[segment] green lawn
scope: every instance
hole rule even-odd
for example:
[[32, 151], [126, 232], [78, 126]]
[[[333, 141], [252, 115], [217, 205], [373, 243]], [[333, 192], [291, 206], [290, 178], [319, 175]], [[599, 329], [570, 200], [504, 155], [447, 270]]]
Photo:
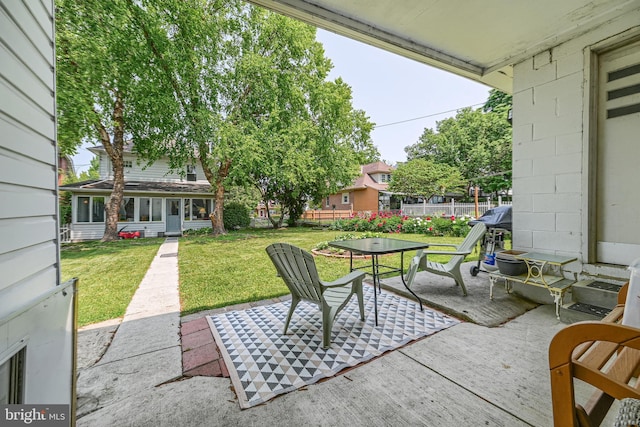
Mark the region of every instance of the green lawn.
[[[282, 279], [276, 276], [275, 269], [264, 249], [273, 242], [287, 242], [309, 251], [319, 242], [332, 240], [345, 232], [312, 230], [308, 228], [283, 229], [282, 230], [262, 229], [231, 233], [223, 238], [201, 237], [185, 237], [180, 240], [179, 254], [180, 283], [182, 314], [189, 314], [203, 310], [241, 303], [267, 299], [287, 294], [288, 290]], [[333, 258], [318, 256], [316, 262], [321, 278], [331, 281], [349, 272], [349, 259]], [[459, 243], [464, 238], [437, 238], [413, 234], [394, 234], [387, 237], [424, 242]], [[385, 264], [400, 265], [400, 254], [385, 256]], [[360, 259], [360, 263], [369, 263]]]
[[[288, 242], [309, 251], [319, 242], [333, 240], [344, 232], [320, 230], [300, 227], [292, 229], [254, 229], [232, 232], [222, 237], [200, 236], [181, 237], [179, 247], [180, 295], [183, 315], [203, 310], [241, 303], [263, 300], [287, 294], [288, 290], [282, 280], [276, 276], [275, 270], [264, 249], [273, 242]], [[78, 310], [79, 326], [85, 325], [123, 316], [132, 296], [142, 279], [164, 238], [148, 238], [136, 240], [125, 240], [108, 243], [90, 242], [64, 245], [61, 254], [62, 281], [75, 277], [79, 278]], [[349, 272], [349, 260], [319, 256], [316, 260], [320, 276], [329, 282]], [[413, 234], [394, 234], [387, 237], [425, 242], [460, 243], [462, 238], [436, 238]], [[399, 265], [400, 254], [385, 256], [384, 264]], [[467, 259], [477, 259], [477, 253]]]
[[61, 253], [61, 272], [63, 281], [73, 278], [78, 276], [78, 325], [82, 326], [123, 316], [132, 297], [164, 239], [147, 239], [123, 240], [107, 243], [101, 243], [96, 241], [63, 245]]

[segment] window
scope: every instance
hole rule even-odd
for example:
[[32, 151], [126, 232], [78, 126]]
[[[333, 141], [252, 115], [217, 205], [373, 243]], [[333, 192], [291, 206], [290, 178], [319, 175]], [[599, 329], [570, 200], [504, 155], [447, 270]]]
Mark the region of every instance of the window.
[[185, 199], [184, 210], [184, 220], [204, 220], [209, 219], [209, 214], [211, 211], [211, 199]]
[[342, 204], [349, 204], [349, 193], [342, 193]]
[[104, 197], [92, 197], [93, 201], [92, 202], [92, 222], [105, 222], [105, 201]]
[[192, 217], [195, 219], [208, 219], [210, 211], [210, 200], [206, 199], [192, 199]]
[[329, 207], [330, 205], [330, 198], [328, 195], [326, 198], [326, 207]]
[[124, 197], [121, 206], [119, 213], [119, 221], [134, 221], [135, 219], [134, 215], [135, 211], [135, 199], [132, 197]]
[[90, 201], [91, 197], [78, 197], [77, 220], [77, 222], [90, 222], [90, 208], [91, 210]]
[[153, 198], [152, 201], [152, 221], [162, 221], [162, 199], [158, 198]]
[[124, 160], [123, 163], [124, 168], [132, 168], [133, 164], [132, 160]]
[[26, 352], [26, 348], [23, 348], [9, 359], [0, 365], [0, 404], [19, 404], [23, 403], [24, 375], [24, 365]]
[[183, 216], [185, 221], [190, 221], [191, 219], [191, 199], [184, 199], [184, 214]]
[[390, 182], [391, 178], [391, 175], [389, 174], [381, 174], [381, 183]]
[[77, 198], [77, 207], [76, 222], [104, 222], [105, 215], [105, 211], [104, 207], [105, 203], [105, 198], [102, 196], [82, 196]]
[[139, 221], [143, 222], [152, 221], [161, 221], [162, 217], [162, 199], [156, 198], [148, 198], [144, 197], [139, 199], [140, 200], [139, 213]]
[[196, 168], [194, 165], [189, 165], [186, 167], [187, 173], [186, 178], [187, 176], [187, 181], [197, 181]]

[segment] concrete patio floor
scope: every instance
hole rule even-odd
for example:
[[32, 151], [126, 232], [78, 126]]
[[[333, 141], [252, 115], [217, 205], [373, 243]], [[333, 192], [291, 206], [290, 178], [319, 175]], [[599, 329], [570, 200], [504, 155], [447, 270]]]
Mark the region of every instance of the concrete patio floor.
[[[192, 349], [210, 344], [206, 329], [183, 330], [181, 343], [180, 323], [196, 325], [209, 311], [180, 318], [172, 304], [162, 304], [169, 312], [147, 312], [135, 304], [135, 297], [121, 325], [116, 322], [90, 326], [79, 331], [78, 426], [242, 426], [251, 425], [276, 426], [323, 425], [330, 426], [393, 426], [402, 425], [447, 426], [483, 425], [490, 426], [551, 426], [552, 422], [547, 351], [550, 340], [564, 325], [556, 319], [553, 306], [532, 304], [495, 288], [495, 302], [488, 299], [488, 277], [482, 274], [476, 277], [464, 276], [470, 293], [468, 297], [458, 296], [459, 289], [448, 282], [439, 283], [432, 275], [421, 277], [420, 298], [439, 304], [447, 301], [450, 312], [460, 312], [466, 321], [326, 380], [278, 397], [264, 404], [245, 410], [240, 409], [229, 378], [218, 376], [211, 366], [194, 371], [183, 367], [185, 347]], [[171, 289], [177, 289], [177, 271], [176, 258], [169, 255], [177, 252], [177, 240], [161, 248], [140, 288], [151, 287], [158, 295], [172, 295]], [[127, 333], [138, 340], [135, 351], [122, 349]], [[579, 385], [576, 398], [582, 402], [591, 393], [587, 386]], [[386, 285], [390, 289], [397, 285], [390, 278]], [[502, 316], [503, 322], [491, 327], [482, 324], [499, 322]], [[161, 275], [153, 274], [156, 268], [165, 269]], [[211, 348], [200, 352], [209, 358]]]

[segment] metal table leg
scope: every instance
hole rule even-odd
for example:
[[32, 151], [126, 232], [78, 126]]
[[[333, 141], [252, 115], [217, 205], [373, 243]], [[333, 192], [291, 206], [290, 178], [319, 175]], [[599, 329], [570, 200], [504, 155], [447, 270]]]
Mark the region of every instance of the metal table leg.
[[423, 311], [423, 307], [421, 299], [415, 294], [415, 292], [410, 289], [405, 280], [404, 275], [404, 265], [403, 267], [404, 252], [401, 252], [401, 258], [400, 275], [402, 282], [405, 287], [414, 297], [419, 303], [420, 305], [420, 310]]
[[[377, 255], [371, 255], [372, 263], [373, 284], [374, 288], [374, 300], [375, 322], [375, 326], [378, 326], [378, 319], [377, 296], [377, 292], [378, 294], [377, 286], [380, 287], [379, 281]], [[376, 281], [378, 282], [376, 285]]]

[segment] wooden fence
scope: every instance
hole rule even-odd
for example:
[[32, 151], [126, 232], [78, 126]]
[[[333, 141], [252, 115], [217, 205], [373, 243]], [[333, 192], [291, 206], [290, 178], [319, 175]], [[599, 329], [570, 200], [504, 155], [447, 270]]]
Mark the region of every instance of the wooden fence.
[[302, 220], [309, 221], [331, 221], [344, 218], [350, 218], [353, 212], [350, 210], [308, 210], [303, 213]]

